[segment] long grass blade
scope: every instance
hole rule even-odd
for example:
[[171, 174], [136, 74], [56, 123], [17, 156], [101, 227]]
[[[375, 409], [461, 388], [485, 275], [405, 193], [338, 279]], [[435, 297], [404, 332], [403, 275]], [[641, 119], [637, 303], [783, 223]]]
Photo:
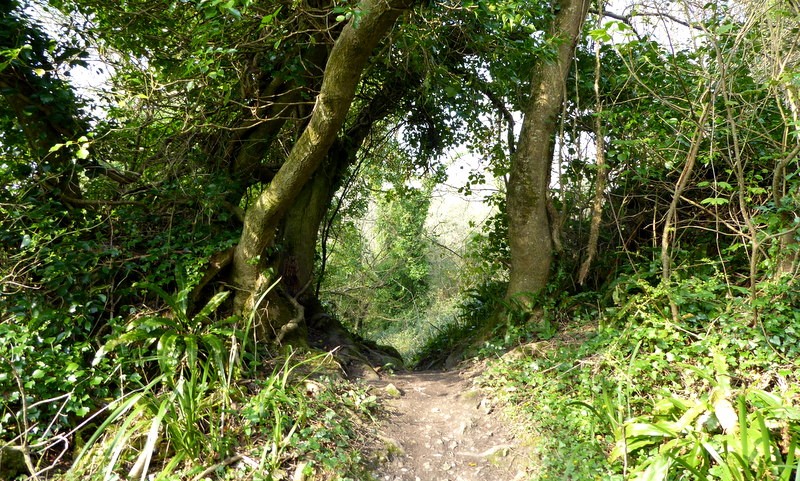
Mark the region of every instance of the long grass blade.
[[167, 411], [167, 405], [173, 401], [171, 396], [162, 402], [157, 414], [152, 420], [147, 436], [145, 444], [136, 462], [130, 471], [129, 478], [134, 478], [139, 477], [140, 481], [146, 481], [149, 468], [156, 445], [159, 438], [159, 434], [162, 422]]
[[[788, 451], [785, 464], [783, 470], [780, 475], [780, 481], [790, 481], [793, 469], [799, 468], [800, 466], [795, 466], [795, 460], [796, 456], [795, 451], [797, 448], [797, 440], [796, 436], [792, 433], [788, 448], [787, 447]], [[798, 469], [798, 472], [797, 476], [800, 476], [800, 469]]]

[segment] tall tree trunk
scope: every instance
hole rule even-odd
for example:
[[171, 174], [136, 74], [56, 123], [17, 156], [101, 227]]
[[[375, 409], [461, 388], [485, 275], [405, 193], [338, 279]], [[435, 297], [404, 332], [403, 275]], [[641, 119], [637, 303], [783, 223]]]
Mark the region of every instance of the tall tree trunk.
[[507, 196], [507, 207], [509, 219], [509, 241], [511, 253], [510, 280], [506, 296], [509, 299], [537, 293], [547, 284], [553, 253], [550, 224], [547, 212], [547, 202], [554, 136], [566, 81], [576, 45], [579, 39], [583, 22], [587, 16], [590, 0], [563, 0], [557, 4], [560, 8], [555, 17], [550, 34], [559, 40], [554, 60], [544, 59], [534, 68], [531, 84], [531, 99], [525, 113], [516, 153], [512, 157]]
[[[239, 313], [246, 314], [254, 308], [257, 297], [267, 285], [268, 280], [263, 274], [266, 260], [262, 254], [274, 244], [276, 230], [283, 220], [286, 213], [327, 154], [346, 118], [363, 70], [374, 48], [404, 10], [412, 3], [407, 0], [363, 0], [358, 7], [359, 14], [343, 30], [331, 51], [325, 70], [322, 84], [310, 121], [291, 151], [287, 159], [272, 181], [246, 212], [242, 235], [234, 253], [232, 280], [237, 290], [233, 308]], [[272, 323], [280, 320], [272, 319], [264, 322]]]
[[308, 321], [323, 313], [323, 308], [312, 287], [320, 226], [324, 219], [342, 177], [355, 153], [350, 154], [337, 142], [330, 152], [325, 164], [321, 166], [301, 191], [292, 207], [288, 210], [280, 230], [280, 239], [281, 249], [275, 260], [275, 270], [281, 278], [283, 295], [292, 298], [303, 310], [303, 318], [298, 318], [294, 325], [289, 327], [292, 331], [284, 330], [284, 334], [277, 340], [281, 342], [306, 342]]

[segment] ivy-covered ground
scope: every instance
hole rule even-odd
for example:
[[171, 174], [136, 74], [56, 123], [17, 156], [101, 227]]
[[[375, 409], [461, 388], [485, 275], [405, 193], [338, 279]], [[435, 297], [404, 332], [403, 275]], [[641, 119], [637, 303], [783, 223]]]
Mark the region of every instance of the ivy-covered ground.
[[[760, 285], [757, 300], [745, 292], [730, 289], [716, 276], [653, 286], [641, 278], [616, 284], [612, 305], [600, 311], [589, 302], [554, 308], [548, 315], [568, 320], [552, 338], [534, 337], [525, 326], [515, 327], [517, 346], [494, 361], [483, 382], [506, 402], [515, 421], [529, 429], [535, 441], [537, 475], [532, 479], [609, 480], [789, 480], [798, 477], [798, 442], [800, 438], [800, 405], [797, 327], [800, 323], [797, 290], [781, 283]], [[670, 303], [677, 307], [679, 317], [672, 318]]]

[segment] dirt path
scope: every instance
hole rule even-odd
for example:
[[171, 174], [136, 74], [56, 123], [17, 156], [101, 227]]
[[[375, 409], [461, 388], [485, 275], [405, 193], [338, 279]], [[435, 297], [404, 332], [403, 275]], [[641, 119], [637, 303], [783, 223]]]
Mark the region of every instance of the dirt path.
[[[526, 451], [513, 436], [498, 413], [480, 390], [474, 387], [469, 374], [462, 371], [430, 371], [415, 373], [400, 374], [369, 382], [386, 400], [389, 413], [383, 425], [381, 436], [388, 459], [376, 469], [376, 478], [382, 481], [517, 481], [525, 479]], [[399, 393], [391, 388], [390, 384], [397, 388]]]

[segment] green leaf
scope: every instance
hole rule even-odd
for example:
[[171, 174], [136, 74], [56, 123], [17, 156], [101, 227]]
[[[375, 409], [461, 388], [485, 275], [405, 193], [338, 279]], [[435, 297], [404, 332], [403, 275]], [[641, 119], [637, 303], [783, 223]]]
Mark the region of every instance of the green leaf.
[[175, 272], [175, 276], [178, 288], [178, 292], [174, 296], [176, 307], [172, 308], [178, 313], [179, 311], [182, 315], [182, 319], [187, 325], [189, 320], [187, 316], [190, 298], [194, 286], [190, 284], [188, 280], [186, 271], [182, 268], [176, 267]]
[[282, 6], [276, 9], [273, 13], [265, 16], [261, 18], [260, 27], [262, 28], [273, 23], [276, 16], [278, 15], [281, 10]]
[[[755, 427], [758, 432], [758, 438], [761, 442], [761, 454], [765, 460], [771, 460], [773, 453], [773, 447], [771, 434], [766, 424], [763, 414], [758, 409], [754, 413], [755, 419], [756, 417]], [[740, 397], [743, 403], [744, 397]]]
[[704, 199], [700, 202], [701, 204], [712, 205], [716, 206], [728, 204], [730, 200], [723, 198], [718, 197], [714, 197], [712, 198], [708, 198]]
[[185, 350], [187, 359], [187, 363], [190, 369], [192, 369], [196, 366], [198, 357], [198, 346], [197, 337], [194, 335], [188, 335], [183, 338], [185, 346]]
[[682, 432], [692, 425], [698, 417], [707, 411], [707, 406], [702, 402], [696, 402], [688, 409], [684, 413], [672, 426], [676, 432]]
[[734, 25], [731, 23], [725, 23], [727, 24], [720, 25], [717, 30], [718, 35], [719, 34], [724, 34], [729, 32], [733, 29]]
[[[160, 287], [154, 284], [145, 282], [139, 282], [133, 286], [146, 289], [156, 294], [170, 307], [175, 315], [182, 324], [187, 325], [189, 324], [189, 320], [186, 315], [186, 311], [185, 306], [180, 303], [177, 298], [169, 294]], [[184, 303], [186, 299], [184, 296]]]
[[228, 352], [223, 342], [216, 335], [209, 334], [201, 336], [202, 343], [207, 347], [207, 353], [219, 375], [222, 375], [225, 371], [225, 364], [224, 359]]
[[[116, 400], [109, 407], [114, 409], [86, 442], [83, 448], [73, 462], [77, 463], [87, 454], [109, 426], [116, 422], [120, 417], [132, 409], [145, 395], [151, 388], [162, 380], [163, 376], [157, 376], [139, 392], [132, 394], [126, 400], [124, 397]], [[133, 414], [126, 419], [126, 423], [117, 430], [121, 433], [125, 426], [129, 425], [128, 421], [134, 419]]]
[[792, 434], [790, 442], [787, 451], [788, 452], [785, 465], [783, 470], [780, 474], [780, 481], [790, 481], [793, 470], [797, 468], [797, 474], [796, 479], [800, 478], [800, 466], [795, 466], [795, 460], [797, 445], [797, 438], [795, 434]]
[[589, 34], [594, 41], [599, 42], [609, 42], [613, 39], [608, 32], [608, 28], [600, 28], [598, 29], [590, 30]]
[[663, 442], [663, 437], [653, 436], [634, 440], [630, 438], [626, 439], [621, 439], [617, 441], [609, 456], [609, 460], [612, 461], [623, 458], [625, 454], [633, 453], [641, 448], [657, 444]]
[[227, 298], [231, 291], [223, 291], [214, 295], [193, 319], [194, 323], [203, 323], [207, 322], [209, 318]]
[[626, 426], [626, 431], [627, 435], [632, 437], [641, 436], [677, 437], [677, 434], [674, 430], [673, 424], [665, 421], [661, 421], [656, 423], [632, 423]]
[[161, 316], [155, 316], [144, 318], [139, 320], [137, 325], [135, 322], [132, 329], [136, 329], [151, 333], [155, 331], [159, 333], [167, 329], [171, 329], [177, 332], [181, 330], [182, 326], [173, 319]]
[[634, 479], [634, 481], [667, 481], [672, 462], [672, 458], [667, 454], [657, 454], [651, 461], [645, 470], [637, 475]]
[[[747, 408], [744, 396], [739, 396], [737, 400], [739, 423], [742, 428], [739, 433], [741, 451], [745, 456], [749, 456], [749, 452], [751, 447], [749, 441], [747, 421]], [[731, 437], [735, 435], [735, 433], [731, 433]]]
[[781, 408], [784, 406], [784, 402], [782, 398], [776, 394], [772, 393], [759, 389], [755, 389], [750, 392], [755, 398], [766, 404], [771, 408]]
[[182, 359], [182, 353], [178, 347], [179, 335], [173, 331], [168, 331], [163, 334], [159, 340], [157, 348], [157, 358], [162, 374], [174, 374], [176, 368]]

